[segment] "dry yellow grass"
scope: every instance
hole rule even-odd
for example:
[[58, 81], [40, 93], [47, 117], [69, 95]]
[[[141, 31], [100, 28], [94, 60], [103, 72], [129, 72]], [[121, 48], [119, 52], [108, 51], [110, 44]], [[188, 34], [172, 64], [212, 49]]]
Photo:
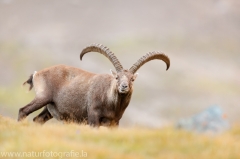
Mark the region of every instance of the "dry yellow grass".
[[[25, 152], [25, 156], [21, 157], [21, 156], [15, 158], [46, 158], [51, 153], [57, 157], [54, 158], [80, 158], [86, 156], [89, 158], [129, 159], [134, 158], [140, 159], [151, 158], [174, 159], [240, 159], [240, 128], [236, 127], [226, 133], [215, 135], [206, 135], [196, 134], [184, 131], [176, 130], [170, 127], [161, 129], [133, 128], [127, 128], [109, 129], [105, 128], [95, 129], [82, 125], [81, 126], [74, 124], [57, 124], [49, 123], [42, 126], [26, 121], [19, 123], [11, 119], [3, 117], [0, 117], [0, 158], [14, 158], [12, 157], [2, 156], [8, 152]], [[37, 155], [43, 155], [38, 157], [29, 153], [40, 153]], [[74, 156], [74, 153], [78, 153], [79, 157]]]

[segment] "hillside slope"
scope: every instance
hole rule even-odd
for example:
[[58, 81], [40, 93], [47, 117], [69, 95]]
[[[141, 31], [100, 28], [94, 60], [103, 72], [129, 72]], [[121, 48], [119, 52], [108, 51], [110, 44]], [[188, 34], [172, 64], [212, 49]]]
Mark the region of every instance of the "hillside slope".
[[168, 159], [172, 158], [183, 159], [201, 159], [205, 158], [218, 159], [239, 159], [240, 155], [239, 151], [240, 147], [240, 128], [238, 127], [226, 133], [217, 135], [207, 135], [195, 134], [188, 132], [176, 130], [170, 127], [159, 129], [134, 128], [126, 129], [127, 128], [109, 129], [105, 128], [95, 129], [83, 125], [67, 124], [55, 124], [49, 123], [42, 126], [27, 122], [18, 123], [10, 118], [0, 117], [0, 158], [13, 158], [15, 154], [19, 156], [14, 158], [46, 158], [46, 157], [55, 158], [94, 158], [125, 159], [136, 158], [140, 159], [151, 158], [161, 158]]

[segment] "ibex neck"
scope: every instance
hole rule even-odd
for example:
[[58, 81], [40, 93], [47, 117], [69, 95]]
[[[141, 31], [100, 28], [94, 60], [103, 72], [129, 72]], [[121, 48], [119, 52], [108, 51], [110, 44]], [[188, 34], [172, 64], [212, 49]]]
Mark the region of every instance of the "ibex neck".
[[118, 95], [117, 84], [116, 80], [112, 80], [110, 86], [109, 90], [108, 91], [108, 96], [109, 102], [116, 104], [118, 100]]
[[115, 110], [116, 114], [115, 115], [120, 119], [125, 110], [129, 103], [131, 98], [132, 91], [131, 89], [128, 93], [124, 94], [118, 92], [117, 84], [116, 80], [112, 80], [111, 85], [108, 92], [108, 96], [109, 102], [113, 104], [115, 106]]

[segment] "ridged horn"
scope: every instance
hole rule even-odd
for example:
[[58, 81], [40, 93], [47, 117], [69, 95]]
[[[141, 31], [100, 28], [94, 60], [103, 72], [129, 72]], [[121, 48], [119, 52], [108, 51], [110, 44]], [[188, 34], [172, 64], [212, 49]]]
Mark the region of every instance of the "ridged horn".
[[153, 51], [155, 52], [150, 52], [140, 58], [140, 59], [128, 70], [134, 74], [141, 66], [150, 61], [156, 59], [161, 60], [165, 62], [167, 66], [166, 70], [168, 70], [170, 66], [170, 60], [164, 53], [160, 52], [157, 52]]
[[104, 55], [105, 56], [111, 61], [117, 72], [119, 72], [123, 70], [123, 68], [121, 64], [117, 58], [107, 47], [102, 45], [103, 44], [93, 44], [83, 49], [80, 55], [80, 59], [81, 61], [83, 57], [86, 53], [93, 52], [97, 52]]

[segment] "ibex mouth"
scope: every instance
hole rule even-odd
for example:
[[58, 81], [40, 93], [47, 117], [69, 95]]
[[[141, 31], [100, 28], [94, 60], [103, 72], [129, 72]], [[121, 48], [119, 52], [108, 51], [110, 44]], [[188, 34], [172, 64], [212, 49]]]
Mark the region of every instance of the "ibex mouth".
[[120, 93], [124, 94], [129, 92], [129, 89], [119, 89], [119, 93]]

